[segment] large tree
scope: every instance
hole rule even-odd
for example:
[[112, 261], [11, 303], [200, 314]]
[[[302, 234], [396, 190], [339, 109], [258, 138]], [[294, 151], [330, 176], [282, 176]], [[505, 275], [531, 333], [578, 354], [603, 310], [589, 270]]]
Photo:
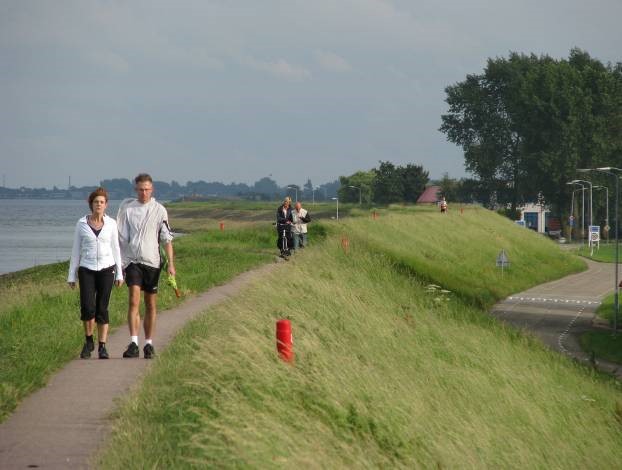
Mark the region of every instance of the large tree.
[[618, 166], [621, 159], [622, 86], [620, 66], [606, 66], [579, 49], [573, 49], [568, 60], [555, 60], [550, 57], [512, 53], [508, 58], [489, 59], [485, 70], [480, 74], [467, 76], [466, 80], [446, 88], [449, 112], [443, 116], [440, 130], [447, 135], [448, 140], [461, 146], [464, 150], [466, 168], [476, 176], [488, 195], [502, 203], [510, 203], [513, 209], [521, 202], [534, 201], [540, 192], [560, 209], [569, 201], [570, 189], [565, 183], [575, 178], [577, 168], [604, 165]]

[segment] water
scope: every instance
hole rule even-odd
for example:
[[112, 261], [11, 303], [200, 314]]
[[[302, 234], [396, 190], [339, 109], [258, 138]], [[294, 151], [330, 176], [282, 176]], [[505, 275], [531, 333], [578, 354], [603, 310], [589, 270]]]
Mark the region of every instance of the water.
[[[78, 219], [90, 212], [86, 201], [78, 200], [14, 200], [0, 199], [0, 274], [21, 270], [34, 266], [69, 260], [71, 253], [75, 225]], [[107, 214], [115, 217], [120, 201], [109, 201]]]

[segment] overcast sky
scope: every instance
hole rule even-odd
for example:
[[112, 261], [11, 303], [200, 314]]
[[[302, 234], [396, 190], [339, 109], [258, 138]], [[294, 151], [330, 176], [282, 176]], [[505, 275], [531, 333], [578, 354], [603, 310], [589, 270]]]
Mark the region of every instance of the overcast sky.
[[158, 180], [184, 182], [198, 180], [251, 183], [269, 174], [280, 184], [303, 184], [309, 176], [315, 185], [377, 165], [378, 160], [422, 164], [434, 178], [446, 172], [455, 177], [465, 176], [462, 153], [438, 131], [441, 113], [445, 112], [444, 87], [464, 79], [467, 73], [481, 73], [488, 57], [507, 56], [510, 51], [565, 57], [577, 45], [602, 61], [622, 62], [622, 0], [452, 0], [198, 0], [194, 1], [118, 0], [0, 0], [0, 169], [8, 187], [66, 187], [70, 175], [73, 186], [91, 185], [110, 177], [130, 178], [144, 170]]

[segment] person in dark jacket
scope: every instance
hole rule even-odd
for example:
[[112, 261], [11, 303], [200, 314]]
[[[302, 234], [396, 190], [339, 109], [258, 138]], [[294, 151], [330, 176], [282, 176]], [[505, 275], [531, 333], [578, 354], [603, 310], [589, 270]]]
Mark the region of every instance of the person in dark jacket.
[[280, 250], [280, 256], [286, 258], [290, 256], [290, 248], [293, 243], [291, 230], [293, 222], [293, 217], [291, 205], [291, 197], [286, 197], [283, 201], [282, 205], [277, 209], [276, 216], [276, 225], [278, 236], [277, 245]]

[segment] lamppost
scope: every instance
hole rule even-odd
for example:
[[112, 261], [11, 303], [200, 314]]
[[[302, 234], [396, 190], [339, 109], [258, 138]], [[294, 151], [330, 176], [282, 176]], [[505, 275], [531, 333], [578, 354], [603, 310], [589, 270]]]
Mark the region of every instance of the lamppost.
[[585, 230], [585, 194], [584, 189], [585, 191], [585, 186], [578, 180], [574, 180], [565, 184], [573, 185], [576, 184], [582, 187], [582, 214], [581, 235], [581, 240], [583, 245], [584, 240]]
[[361, 187], [360, 187], [349, 185], [348, 188], [358, 189], [359, 193], [359, 205], [363, 204], [362, 203], [361, 191]]
[[339, 220], [339, 199], [338, 197], [334, 197], [331, 199], [336, 201], [336, 220]]
[[608, 187], [601, 185], [597, 185], [599, 186], [593, 186], [593, 189], [605, 189], [606, 193], [606, 221], [605, 219], [606, 225], [606, 229], [605, 231], [607, 235], [607, 244], [609, 241], [609, 229], [610, 231], [609, 222], [609, 206], [608, 202], [609, 198], [608, 193]]
[[295, 189], [295, 202], [298, 202], [298, 197], [297, 199], [298, 191], [298, 187], [296, 186], [287, 186], [288, 189]]
[[615, 179], [615, 189], [616, 193], [615, 202], [615, 277], [614, 310], [614, 318], [613, 335], [617, 335], [617, 323], [619, 311], [619, 285], [618, 281], [619, 275], [619, 200], [619, 174], [622, 173], [622, 169], [611, 167], [601, 167], [594, 169], [577, 169], [578, 172], [584, 172], [597, 171], [609, 175]]
[[590, 201], [589, 222], [589, 226], [593, 225], [593, 218], [592, 213], [593, 215], [592, 208], [592, 184], [590, 181], [577, 179], [572, 182], [575, 183], [586, 183], [589, 185], [590, 189]]
[[312, 205], [315, 205], [315, 191], [320, 188], [313, 187], [312, 190]]

